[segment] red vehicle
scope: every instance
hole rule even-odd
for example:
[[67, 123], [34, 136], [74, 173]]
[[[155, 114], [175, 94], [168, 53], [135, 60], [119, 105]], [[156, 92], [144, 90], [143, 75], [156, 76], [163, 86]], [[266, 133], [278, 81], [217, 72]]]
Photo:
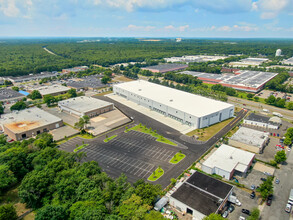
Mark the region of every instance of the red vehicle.
[[12, 140], [7, 141], [11, 143], [12, 142], [14, 142], [14, 139], [10, 139]]

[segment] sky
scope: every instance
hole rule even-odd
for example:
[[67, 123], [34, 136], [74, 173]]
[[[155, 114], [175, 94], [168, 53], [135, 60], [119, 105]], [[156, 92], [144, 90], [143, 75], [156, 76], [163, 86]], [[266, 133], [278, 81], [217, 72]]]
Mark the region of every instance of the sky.
[[260, 38], [264, 37], [269, 38], [293, 38], [293, 0], [0, 0], [0, 37], [147, 37], [151, 38], [164, 37], [201, 38]]

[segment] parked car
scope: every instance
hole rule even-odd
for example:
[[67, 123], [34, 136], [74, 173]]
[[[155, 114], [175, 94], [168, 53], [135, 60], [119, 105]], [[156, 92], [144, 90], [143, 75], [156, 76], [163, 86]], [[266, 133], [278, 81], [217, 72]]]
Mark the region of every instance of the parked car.
[[280, 182], [281, 181], [277, 178], [275, 181], [276, 184], [279, 184]]
[[242, 205], [240, 201], [239, 201], [237, 198], [235, 203], [237, 206], [241, 206]]
[[274, 195], [270, 194], [267, 199], [267, 202], [266, 202], [268, 206], [270, 206], [272, 202], [273, 196]]
[[260, 180], [264, 181], [268, 180], [265, 178], [260, 178]]
[[253, 190], [251, 194], [250, 193], [250, 198], [253, 199], [255, 198], [255, 192]]
[[232, 205], [230, 205], [228, 209], [228, 212], [231, 213], [235, 210], [235, 207]]
[[250, 189], [253, 190], [255, 190], [256, 186], [255, 188], [255, 185], [251, 185]]
[[227, 212], [229, 211], [225, 211], [222, 215], [223, 218], [227, 218], [229, 213]]
[[288, 213], [292, 212], [291, 211], [292, 205], [290, 204], [286, 204], [285, 212], [286, 211]]
[[245, 220], [246, 218], [242, 216], [239, 216], [239, 220]]
[[249, 215], [250, 215], [250, 211], [246, 209], [242, 209], [242, 213]]

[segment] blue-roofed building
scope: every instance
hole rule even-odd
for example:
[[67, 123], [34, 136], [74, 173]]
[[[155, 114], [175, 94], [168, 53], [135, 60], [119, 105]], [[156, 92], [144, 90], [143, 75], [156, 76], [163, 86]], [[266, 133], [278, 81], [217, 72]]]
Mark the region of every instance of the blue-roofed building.
[[21, 90], [18, 92], [24, 95], [27, 96], [31, 93]]

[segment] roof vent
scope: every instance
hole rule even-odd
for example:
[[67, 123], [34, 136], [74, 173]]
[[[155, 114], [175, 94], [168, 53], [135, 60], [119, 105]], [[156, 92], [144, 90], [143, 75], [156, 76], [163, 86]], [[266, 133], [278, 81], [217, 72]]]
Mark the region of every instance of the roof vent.
[[173, 102], [173, 99], [168, 100], [171, 102]]
[[141, 89], [137, 90], [140, 91], [141, 91]]
[[233, 159], [232, 155], [231, 157], [230, 155], [230, 159]]

